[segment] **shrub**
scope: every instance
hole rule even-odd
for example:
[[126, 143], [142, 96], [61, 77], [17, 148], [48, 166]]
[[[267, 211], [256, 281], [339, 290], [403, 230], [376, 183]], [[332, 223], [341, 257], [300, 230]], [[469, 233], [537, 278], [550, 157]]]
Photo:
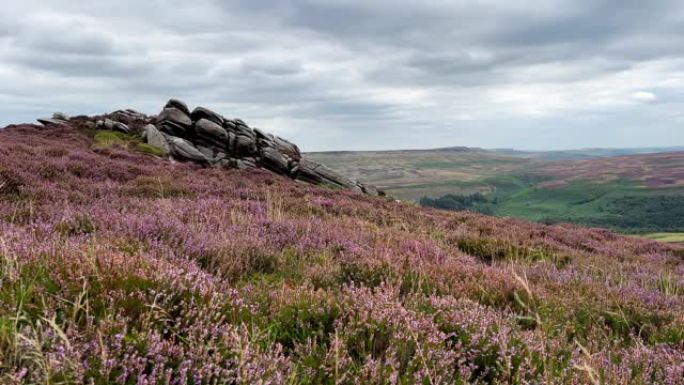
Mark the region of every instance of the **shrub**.
[[69, 118], [65, 113], [61, 112], [54, 112], [52, 115], [52, 119], [64, 120], [68, 120]]
[[183, 186], [166, 176], [160, 176], [156, 177], [150, 176], [138, 176], [130, 182], [124, 187], [124, 194], [130, 196], [144, 198], [169, 198], [192, 197], [194, 194]]
[[22, 191], [21, 189], [23, 185], [22, 179], [15, 173], [7, 170], [0, 169], [0, 198], [4, 197], [7, 198], [14, 198], [16, 199], [22, 197]]
[[61, 235], [66, 237], [84, 234], [90, 234], [95, 232], [95, 226], [92, 220], [89, 216], [85, 215], [77, 215], [75, 217], [57, 224], [54, 229]]
[[[458, 248], [462, 251], [478, 258], [487, 263], [499, 261], [526, 262], [534, 262], [553, 259], [553, 254], [541, 247], [528, 247], [520, 246], [504, 241], [488, 238], [466, 238], [458, 240], [457, 244]], [[568, 258], [562, 258], [558, 260], [560, 264], [567, 264]]]

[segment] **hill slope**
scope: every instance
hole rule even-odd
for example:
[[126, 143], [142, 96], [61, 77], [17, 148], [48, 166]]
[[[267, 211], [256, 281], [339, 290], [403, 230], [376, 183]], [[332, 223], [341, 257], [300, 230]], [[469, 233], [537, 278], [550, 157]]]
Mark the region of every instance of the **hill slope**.
[[385, 187], [392, 196], [417, 201], [425, 197], [430, 199], [422, 202], [435, 207], [463, 209], [461, 202], [467, 196], [478, 193], [485, 195], [485, 200], [477, 199], [477, 205], [467, 208], [501, 216], [508, 216], [550, 223], [569, 222], [590, 226], [607, 227], [626, 232], [684, 232], [684, 222], [680, 221], [684, 214], [684, 152], [653, 153], [606, 157], [601, 155], [588, 159], [562, 160], [548, 160], [585, 156], [577, 154], [603, 154], [599, 151], [551, 153], [526, 153], [513, 156], [511, 152], [473, 149], [435, 149], [437, 150], [308, 154], [311, 158], [325, 163], [343, 172]]
[[0, 135], [0, 383], [190, 384], [333, 383], [607, 383], [615, 384], [684, 383], [684, 251], [672, 245], [570, 226], [548, 226], [463, 212], [455, 213], [414, 207], [383, 199], [306, 185], [261, 170], [231, 171], [167, 161], [119, 143], [93, 145], [93, 132], [73, 127], [43, 128], [25, 125], [8, 127]]

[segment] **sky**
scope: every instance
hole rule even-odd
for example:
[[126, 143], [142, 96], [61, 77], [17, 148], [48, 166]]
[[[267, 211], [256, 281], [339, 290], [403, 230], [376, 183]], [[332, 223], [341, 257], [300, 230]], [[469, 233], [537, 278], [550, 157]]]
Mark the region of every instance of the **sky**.
[[60, 111], [71, 115], [98, 114], [128, 107], [150, 114], [156, 114], [171, 96], [186, 101], [191, 107], [201, 105], [296, 142], [304, 151], [405, 149], [456, 146], [549, 150], [598, 147], [684, 146], [684, 2], [680, 0], [404, 0], [382, 1], [356, 0], [259, 0], [229, 1], [207, 0], [115, 0], [25, 0], [6, 2], [0, 9], [0, 125], [30, 121]]

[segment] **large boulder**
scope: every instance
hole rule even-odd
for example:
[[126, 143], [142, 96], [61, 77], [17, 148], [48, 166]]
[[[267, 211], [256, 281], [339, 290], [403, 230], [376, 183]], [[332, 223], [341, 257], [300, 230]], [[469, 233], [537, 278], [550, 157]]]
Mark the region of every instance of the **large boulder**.
[[378, 196], [382, 193], [375, 186], [363, 184], [360, 184], [360, 185], [362, 192], [368, 195], [374, 196]]
[[255, 134], [257, 139], [263, 140], [267, 142], [273, 142], [275, 139], [273, 135], [269, 133], [267, 133], [258, 128], [254, 128], [253, 131]]
[[177, 99], [172, 98], [166, 103], [165, 108], [174, 108], [179, 110], [183, 112], [185, 115], [190, 116], [190, 111], [185, 103]]
[[108, 118], [103, 119], [105, 120], [101, 120], [96, 123], [96, 129], [102, 129], [122, 132], [125, 133], [129, 133], [130, 131], [129, 127], [125, 123], [118, 122]]
[[58, 119], [41, 118], [37, 119], [38, 122], [45, 126], [56, 125], [66, 125], [68, 122]]
[[195, 132], [199, 138], [200, 137], [214, 144], [223, 148], [228, 148], [230, 143], [229, 139], [230, 139], [228, 132], [220, 125], [212, 121], [205, 118], [202, 118], [194, 123]]
[[190, 142], [182, 138], [171, 136], [166, 136], [167, 139], [170, 145], [171, 149], [171, 154], [176, 157], [183, 159], [197, 162], [203, 164], [209, 164], [209, 159], [201, 152]]
[[224, 119], [221, 115], [217, 113], [206, 108], [200, 106], [195, 108], [190, 115], [193, 121], [198, 121], [201, 119], [206, 119], [211, 121], [221, 126], [222, 126]]
[[323, 165], [304, 159], [299, 162], [297, 171], [294, 176], [296, 179], [315, 184], [322, 184], [340, 188], [351, 189], [356, 186], [355, 182], [339, 173], [336, 172]]
[[292, 143], [280, 137], [276, 136], [273, 142], [277, 150], [286, 155], [297, 162], [301, 159], [301, 155], [300, 151], [298, 147]]
[[177, 135], [184, 136], [188, 134], [190, 129], [192, 126], [192, 121], [188, 115], [183, 111], [177, 108], [172, 107], [168, 107], [163, 109], [157, 118], [160, 129], [172, 135]]
[[158, 124], [158, 128], [163, 132], [170, 135], [175, 136], [188, 136], [190, 133], [190, 128], [186, 126], [180, 125], [174, 122], [170, 121], [164, 121], [159, 123]]
[[133, 123], [137, 121], [145, 121], [149, 119], [146, 115], [132, 109], [126, 109], [124, 110], [118, 110], [109, 114], [109, 117], [116, 121], [120, 122]]
[[172, 151], [163, 133], [158, 130], [153, 124], [149, 124], [144, 127], [144, 131], [143, 135], [147, 143], [155, 147], [160, 149], [163, 155], [167, 155]]
[[257, 153], [257, 146], [255, 138], [243, 135], [236, 135], [231, 147], [231, 151], [238, 155], [247, 156], [253, 155]]
[[261, 150], [261, 164], [266, 168], [277, 173], [287, 175], [289, 174], [290, 162], [288, 158], [274, 148], [266, 147]]
[[232, 121], [227, 121], [224, 126], [228, 128], [232, 131], [236, 133], [236, 135], [241, 135], [256, 139], [256, 134], [251, 128], [244, 124], [239, 123]]

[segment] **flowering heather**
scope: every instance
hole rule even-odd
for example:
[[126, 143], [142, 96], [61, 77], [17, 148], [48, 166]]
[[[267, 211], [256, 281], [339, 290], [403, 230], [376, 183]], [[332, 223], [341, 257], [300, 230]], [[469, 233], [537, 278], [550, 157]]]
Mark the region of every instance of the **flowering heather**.
[[24, 124], [0, 131], [0, 383], [9, 384], [400, 384], [684, 384], [684, 249], [643, 239], [626, 238], [607, 231], [569, 226], [547, 226], [512, 220], [418, 208], [388, 200], [304, 185], [263, 171], [221, 170], [171, 162], [137, 151], [134, 145], [93, 146], [92, 133], [78, 127], [44, 128]]

